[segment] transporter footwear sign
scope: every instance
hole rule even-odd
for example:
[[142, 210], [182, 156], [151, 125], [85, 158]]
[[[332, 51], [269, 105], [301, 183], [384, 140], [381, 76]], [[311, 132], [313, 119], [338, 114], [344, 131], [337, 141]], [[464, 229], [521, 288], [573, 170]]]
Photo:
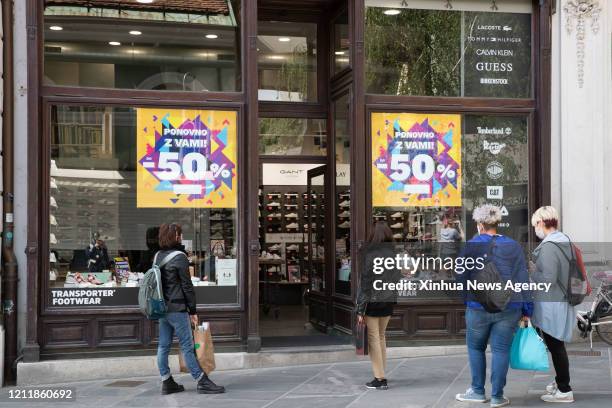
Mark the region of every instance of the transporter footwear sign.
[[237, 113], [232, 111], [152, 109], [140, 107], [137, 111], [138, 134], [137, 139], [137, 207], [172, 208], [236, 208], [237, 202]]
[[372, 198], [374, 207], [400, 207], [461, 206], [461, 115], [451, 114], [381, 113], [372, 113]]

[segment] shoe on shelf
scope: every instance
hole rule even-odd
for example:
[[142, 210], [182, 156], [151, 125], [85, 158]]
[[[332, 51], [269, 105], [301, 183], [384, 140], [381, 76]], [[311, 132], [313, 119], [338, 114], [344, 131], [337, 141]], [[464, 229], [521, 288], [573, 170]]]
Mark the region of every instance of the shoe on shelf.
[[546, 386], [546, 389], [547, 393], [551, 394], [555, 394], [558, 388], [557, 389], [557, 385], [555, 381], [552, 382]]
[[299, 225], [298, 223], [294, 222], [295, 223], [291, 223], [286, 225], [286, 229], [298, 229]]
[[399, 233], [397, 233], [393, 235], [393, 239], [399, 240], [403, 239], [403, 234]]
[[267, 204], [267, 207], [280, 207], [280, 203], [278, 202], [271, 202]]
[[268, 193], [267, 196], [268, 199], [276, 198], [280, 198], [281, 196], [281, 194], [277, 192], [272, 192], [274, 193]]
[[297, 198], [299, 194], [296, 192], [289, 192], [291, 193], [286, 193], [283, 195], [287, 198]]
[[221, 386], [216, 385], [205, 373], [197, 384], [197, 392], [200, 394], [219, 394], [225, 392], [225, 388]]
[[402, 218], [404, 214], [401, 212], [397, 212], [393, 214], [389, 217], [394, 218]]
[[345, 200], [338, 204], [340, 205], [337, 205], [341, 208], [345, 208], [350, 207], [350, 200]]
[[390, 225], [390, 228], [395, 229], [399, 229], [403, 228], [404, 224], [400, 222]]
[[275, 244], [273, 245], [269, 247], [268, 246], [268, 251], [277, 251], [281, 249], [281, 246], [279, 244]]
[[280, 213], [272, 213], [268, 214], [267, 218], [269, 219], [276, 218], [281, 218], [282, 214]]
[[465, 393], [461, 394], [456, 394], [456, 400], [464, 402], [479, 402], [483, 403], [487, 401], [485, 395], [476, 393], [472, 388], [468, 388]]
[[508, 398], [501, 396], [503, 397], [493, 397], [491, 398], [490, 407], [493, 408], [497, 408], [506, 406], [510, 405], [510, 401]]
[[341, 228], [350, 228], [350, 224], [351, 225], [349, 221], [345, 221], [345, 222], [339, 224], [338, 227]]
[[342, 212], [338, 214], [338, 217], [345, 218], [351, 217], [350, 216], [350, 211], [349, 211], [346, 210]]
[[285, 218], [298, 218], [298, 214], [296, 213], [290, 213], [285, 215]]
[[162, 388], [161, 393], [162, 395], [166, 395], [181, 392], [185, 391], [184, 390], [184, 386], [176, 383], [173, 378], [172, 376], [167, 379], [163, 381], [162, 382]]
[[299, 246], [297, 244], [294, 244], [290, 245], [286, 247], [286, 251], [297, 251], [299, 250]]
[[571, 391], [564, 393], [557, 389], [553, 394], [546, 394], [541, 396], [541, 400], [545, 402], [554, 403], [573, 403], [574, 401], [573, 392]]
[[271, 254], [272, 256], [271, 260], [272, 259], [276, 260], [280, 260], [282, 259], [280, 255], [276, 254]]
[[368, 389], [388, 390], [388, 384], [386, 379], [380, 379], [374, 378], [373, 380], [365, 384]]

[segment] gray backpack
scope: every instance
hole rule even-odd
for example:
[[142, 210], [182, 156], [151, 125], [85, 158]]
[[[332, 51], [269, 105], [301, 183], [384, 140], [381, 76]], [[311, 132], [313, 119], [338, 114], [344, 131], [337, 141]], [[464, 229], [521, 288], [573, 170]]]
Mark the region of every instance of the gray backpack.
[[157, 259], [159, 252], [155, 255], [152, 266], [146, 273], [139, 289], [138, 299], [140, 311], [150, 320], [156, 320], [165, 317], [167, 309], [163, 295], [161, 277], [161, 268], [171, 260], [183, 252], [180, 251], [173, 251], [165, 257], [159, 265], [157, 265]]

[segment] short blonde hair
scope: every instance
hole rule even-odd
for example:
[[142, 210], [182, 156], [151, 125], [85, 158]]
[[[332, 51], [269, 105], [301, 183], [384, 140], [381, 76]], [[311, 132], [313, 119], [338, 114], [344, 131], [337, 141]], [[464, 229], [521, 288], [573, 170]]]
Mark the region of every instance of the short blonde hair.
[[547, 228], [557, 228], [559, 221], [559, 216], [557, 211], [554, 207], [550, 206], [543, 206], [536, 210], [532, 216], [531, 221], [532, 226], [535, 227], [538, 222], [543, 222]]
[[502, 217], [501, 209], [495, 205], [489, 204], [484, 204], [474, 208], [472, 215], [473, 220], [477, 223], [482, 224], [487, 227], [494, 227], [501, 221]]

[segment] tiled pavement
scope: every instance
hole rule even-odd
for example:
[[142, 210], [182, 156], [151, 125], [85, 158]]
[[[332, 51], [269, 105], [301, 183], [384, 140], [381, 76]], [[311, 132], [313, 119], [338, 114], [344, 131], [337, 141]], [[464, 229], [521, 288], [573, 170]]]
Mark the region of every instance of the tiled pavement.
[[[8, 399], [10, 388], [0, 389], [0, 407], [85, 407], [89, 408], [108, 407], [178, 407], [253, 408], [361, 408], [412, 408], [420, 407], [437, 408], [456, 407], [475, 408], [488, 406], [488, 404], [464, 404], [454, 400], [455, 394], [466, 389], [469, 382], [469, 369], [465, 355], [389, 360], [388, 373], [390, 389], [386, 391], [366, 390], [363, 384], [371, 378], [369, 362], [360, 362], [217, 372], [211, 376], [212, 380], [227, 387], [227, 393], [220, 395], [199, 395], [195, 393], [195, 383], [186, 374], [175, 375], [176, 380], [186, 386], [186, 392], [167, 396], [159, 395], [160, 380], [151, 377], [137, 378], [113, 385], [113, 381], [93, 381], [60, 385], [75, 388], [76, 402], [12, 402]], [[573, 406], [583, 408], [612, 407], [612, 348], [600, 347], [601, 357], [571, 355], [572, 384], [575, 391], [576, 402]], [[525, 407], [546, 406], [538, 397], [544, 392], [545, 385], [552, 380], [552, 374], [510, 370], [506, 394], [510, 399], [513, 407]]]

